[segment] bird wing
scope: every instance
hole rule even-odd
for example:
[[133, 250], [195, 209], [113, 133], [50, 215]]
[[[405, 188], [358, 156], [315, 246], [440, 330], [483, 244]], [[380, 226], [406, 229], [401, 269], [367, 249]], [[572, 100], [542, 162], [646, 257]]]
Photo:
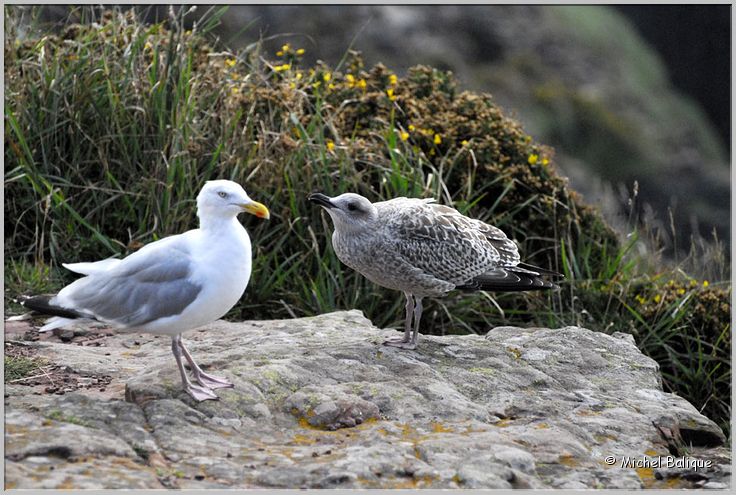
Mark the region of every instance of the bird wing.
[[122, 260], [114, 258], [109, 258], [104, 260], [93, 262], [67, 263], [61, 264], [67, 269], [78, 274], [89, 275], [108, 270], [118, 265]]
[[436, 278], [457, 285], [463, 284], [484, 273], [499, 266], [512, 266], [520, 261], [517, 247], [501, 230], [477, 220], [466, 217], [450, 207], [416, 200], [402, 200], [396, 203], [385, 202], [381, 214], [385, 220], [394, 244], [393, 248], [411, 265]]
[[51, 304], [88, 314], [99, 320], [125, 327], [137, 327], [158, 319], [179, 314], [196, 299], [202, 287], [190, 279], [192, 272], [192, 260], [188, 249], [181, 236], [173, 236], [148, 245], [139, 251], [130, 255], [108, 270], [94, 271], [89, 275], [74, 282], [63, 289], [51, 300]]

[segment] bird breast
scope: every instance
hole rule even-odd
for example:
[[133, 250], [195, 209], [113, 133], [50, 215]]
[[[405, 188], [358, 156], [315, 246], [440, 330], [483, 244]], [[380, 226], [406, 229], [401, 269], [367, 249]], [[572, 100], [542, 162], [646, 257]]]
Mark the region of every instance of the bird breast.
[[251, 275], [252, 265], [251, 243], [246, 231], [241, 225], [239, 229], [235, 229], [229, 234], [230, 239], [203, 239], [203, 243], [198, 251], [196, 264], [199, 268], [192, 278], [194, 281], [201, 280], [203, 293], [207, 293], [206, 300], [211, 301], [209, 306], [204, 310], [209, 318], [216, 319], [221, 317], [234, 306], [243, 294], [247, 286]]

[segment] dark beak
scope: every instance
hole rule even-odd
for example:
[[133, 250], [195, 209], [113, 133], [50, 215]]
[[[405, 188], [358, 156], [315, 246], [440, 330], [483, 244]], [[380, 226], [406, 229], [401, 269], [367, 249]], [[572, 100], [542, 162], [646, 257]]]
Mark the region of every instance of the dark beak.
[[323, 194], [319, 193], [313, 193], [308, 196], [308, 201], [315, 203], [326, 208], [335, 208], [336, 206], [331, 202], [331, 198]]

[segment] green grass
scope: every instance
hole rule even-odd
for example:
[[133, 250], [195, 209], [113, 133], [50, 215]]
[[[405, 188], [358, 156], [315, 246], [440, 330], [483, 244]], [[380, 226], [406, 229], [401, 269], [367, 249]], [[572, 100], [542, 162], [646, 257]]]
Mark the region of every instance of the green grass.
[[484, 333], [497, 324], [580, 325], [607, 332], [633, 332], [641, 349], [660, 363], [666, 388], [683, 395], [726, 428], [730, 413], [730, 283], [713, 280], [691, 286], [685, 263], [669, 268], [645, 252], [647, 233], [637, 231], [638, 219], [629, 218], [629, 237], [623, 240], [556, 173], [553, 150], [533, 140], [486, 95], [462, 92], [450, 74], [427, 67], [414, 67], [402, 79], [380, 64], [367, 70], [359, 56], [349, 53], [338, 68], [302, 66], [298, 47], [288, 46], [281, 55], [263, 54], [257, 42], [235, 53], [208, 34], [224, 11], [215, 8], [189, 32], [181, 15], [159, 24], [143, 25], [130, 10], [84, 14], [101, 25], [66, 25], [55, 31], [42, 27], [21, 39], [16, 26], [18, 7], [6, 7], [5, 80], [5, 160], [6, 302], [16, 294], [52, 291], [73, 279], [59, 264], [128, 255], [143, 244], [196, 226], [193, 199], [206, 179], [225, 178], [242, 183], [251, 196], [271, 208], [271, 221], [243, 218], [254, 243], [254, 270], [246, 295], [227, 317], [233, 319], [288, 318], [359, 307], [377, 326], [399, 326], [403, 317], [403, 295], [374, 285], [339, 263], [330, 245], [331, 222], [305, 198], [315, 190], [331, 195], [353, 190], [377, 201], [398, 196], [433, 197], [471, 216], [495, 224], [517, 241], [526, 261], [565, 273], [560, 292], [519, 294], [462, 293], [427, 302], [422, 331], [437, 334]]
[[30, 358], [22, 356], [6, 356], [4, 358], [4, 377], [5, 383], [7, 383], [31, 376], [38, 371], [39, 367], [43, 365], [44, 361], [37, 358]]

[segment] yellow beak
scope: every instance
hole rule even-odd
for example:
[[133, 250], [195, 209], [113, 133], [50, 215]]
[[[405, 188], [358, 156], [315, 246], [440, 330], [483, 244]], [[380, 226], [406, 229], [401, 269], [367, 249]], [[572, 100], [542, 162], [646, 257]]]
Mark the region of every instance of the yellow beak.
[[258, 202], [253, 201], [253, 202], [246, 204], [242, 204], [240, 205], [243, 210], [258, 217], [258, 218], [269, 219], [270, 217], [270, 213], [266, 206]]

